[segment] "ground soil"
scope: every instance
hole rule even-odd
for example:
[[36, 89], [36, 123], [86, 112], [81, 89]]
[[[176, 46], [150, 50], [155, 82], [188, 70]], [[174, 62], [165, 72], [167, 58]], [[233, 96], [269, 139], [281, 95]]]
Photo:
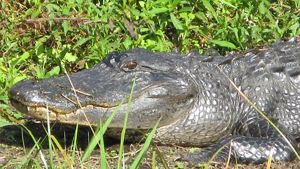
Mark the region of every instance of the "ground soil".
[[[36, 162], [39, 162], [42, 167], [41, 153], [35, 149], [31, 154], [29, 153], [34, 145], [34, 143], [29, 135], [19, 126], [13, 125], [0, 128], [0, 162], [1, 168], [15, 168], [28, 159], [29, 162], [25, 165], [25, 168], [31, 168], [37, 165]], [[157, 145], [153, 145], [147, 153], [145, 159], [144, 159], [140, 168], [145, 169], [151, 169], [152, 163], [153, 162], [152, 157], [154, 151], [158, 154], [160, 153], [162, 158], [158, 155], [156, 157], [156, 165], [159, 168], [163, 168], [162, 160], [165, 160], [169, 168], [189, 168], [185, 162], [176, 161], [180, 154], [191, 151], [190, 147], [167, 146]], [[91, 137], [92, 133], [90, 129], [86, 127], [80, 127], [78, 134], [78, 151], [76, 151], [75, 157], [74, 164], [75, 168], [100, 168], [99, 149], [94, 150], [91, 157], [87, 161], [82, 164], [78, 164], [79, 160]], [[75, 127], [57, 124], [51, 129], [52, 133], [66, 149], [70, 149], [75, 131]], [[35, 123], [31, 122], [26, 125], [36, 138], [41, 138], [42, 153], [48, 161], [50, 156], [48, 146], [47, 139], [44, 127], [41, 123]], [[115, 168], [118, 158], [119, 145], [117, 140], [109, 138], [105, 139], [108, 163], [111, 168]], [[125, 164], [131, 164], [137, 154], [143, 145], [142, 143], [127, 143], [125, 146]], [[300, 161], [295, 160], [290, 162], [272, 162], [271, 168], [277, 169], [296, 169], [300, 168]], [[266, 168], [266, 164], [254, 165], [233, 164], [231, 163], [228, 168], [251, 169], [255, 169]], [[59, 168], [64, 168], [63, 156], [57, 150], [54, 154], [54, 164]], [[211, 164], [207, 167], [211, 169], [220, 168], [226, 168], [226, 164]], [[71, 151], [67, 152], [70, 156]], [[64, 167], [68, 168], [68, 165]]]

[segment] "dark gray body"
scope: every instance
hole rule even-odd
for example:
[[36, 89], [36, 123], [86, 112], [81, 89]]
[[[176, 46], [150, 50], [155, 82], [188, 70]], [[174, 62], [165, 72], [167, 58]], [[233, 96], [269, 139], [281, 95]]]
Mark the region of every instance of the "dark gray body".
[[[96, 126], [100, 120], [106, 120], [122, 99], [128, 97], [134, 78], [136, 83], [134, 90], [131, 108], [128, 121], [128, 129], [150, 129], [161, 118], [160, 124], [154, 139], [162, 143], [205, 147], [209, 146], [200, 152], [182, 156], [182, 160], [188, 160], [194, 164], [203, 161], [207, 161], [219, 148], [224, 147], [215, 160], [222, 161], [227, 160], [230, 148], [232, 158], [245, 163], [253, 162], [258, 163], [266, 161], [271, 154], [274, 160], [290, 160], [296, 157], [290, 145], [297, 151], [295, 139], [300, 137], [300, 45], [296, 38], [286, 42], [280, 42], [258, 51], [248, 53], [244, 55], [223, 57], [219, 56], [212, 58], [192, 54], [185, 56], [174, 53], [165, 54], [148, 52], [142, 49], [136, 49], [122, 53], [112, 53], [101, 63], [90, 69], [70, 75], [70, 79], [64, 76], [38, 81], [31, 80], [20, 82], [10, 89], [9, 94], [11, 102], [18, 110], [38, 119], [45, 120], [48, 113], [51, 120], [56, 120], [63, 123], [80, 124], [86, 125], [87, 121]], [[264, 119], [257, 112], [238, 92], [231, 82], [232, 82], [253, 101], [255, 105], [267, 115], [283, 132], [287, 139], [285, 139]], [[115, 128], [121, 128], [128, 104], [126, 100], [121, 106], [110, 127]]]

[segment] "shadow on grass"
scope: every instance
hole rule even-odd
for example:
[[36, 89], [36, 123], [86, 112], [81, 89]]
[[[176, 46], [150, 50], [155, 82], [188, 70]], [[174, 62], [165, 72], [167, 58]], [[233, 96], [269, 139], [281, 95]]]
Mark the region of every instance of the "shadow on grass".
[[[3, 144], [15, 146], [26, 147], [30, 147], [34, 146], [34, 142], [31, 137], [21, 126], [17, 125], [8, 125], [10, 126], [0, 127], [0, 144]], [[71, 146], [76, 130], [76, 125], [72, 125], [60, 124], [56, 123], [51, 125], [51, 134], [55, 136], [62, 146], [67, 147]], [[25, 125], [32, 133], [36, 139], [36, 140], [40, 140], [40, 144], [42, 148], [48, 148], [49, 145], [46, 131], [47, 125], [46, 123], [27, 122]], [[79, 126], [77, 136], [77, 147], [81, 149], [85, 149], [92, 137], [93, 133], [89, 127], [85, 126]], [[105, 137], [106, 146], [109, 146], [120, 143], [118, 140], [110, 137]]]

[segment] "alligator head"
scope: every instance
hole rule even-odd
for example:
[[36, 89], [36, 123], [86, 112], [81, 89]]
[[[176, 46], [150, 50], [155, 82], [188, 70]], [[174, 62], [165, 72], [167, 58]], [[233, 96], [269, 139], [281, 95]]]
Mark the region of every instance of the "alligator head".
[[19, 82], [10, 89], [9, 96], [12, 105], [21, 112], [40, 120], [55, 120], [63, 123], [88, 125], [87, 119], [91, 125], [97, 125], [101, 120], [105, 121], [122, 101], [125, 100], [119, 107], [119, 111], [112, 122], [110, 127], [122, 127], [123, 121], [128, 104], [128, 100], [134, 79], [136, 84], [131, 103], [131, 110], [129, 114], [128, 128], [151, 128], [161, 118], [161, 125], [166, 125], [173, 122], [184, 113], [188, 113], [188, 110], [192, 108], [196, 91], [195, 85], [191, 77], [185, 72], [189, 69], [187, 63], [181, 60], [179, 54], [166, 54], [152, 53], [142, 49], [135, 49], [130, 51], [122, 53], [115, 52], [111, 53], [99, 64], [92, 68], [72, 74], [43, 80], [27, 80]]

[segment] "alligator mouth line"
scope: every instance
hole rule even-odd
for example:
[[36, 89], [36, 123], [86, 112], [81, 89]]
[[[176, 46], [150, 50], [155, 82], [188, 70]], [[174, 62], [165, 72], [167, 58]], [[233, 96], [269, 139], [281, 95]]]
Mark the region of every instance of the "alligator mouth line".
[[[118, 106], [118, 104], [114, 104], [106, 103], [105, 102], [101, 103], [95, 105], [89, 104], [82, 106], [80, 99], [76, 99], [75, 101], [68, 97], [64, 95], [61, 96], [63, 97], [67, 100], [75, 105], [79, 106], [80, 108], [83, 107], [90, 105], [97, 107], [108, 108], [113, 108]], [[66, 113], [60, 112], [63, 114], [68, 114]], [[44, 107], [46, 106], [41, 106]], [[127, 98], [126, 100], [128, 100]], [[127, 103], [126, 101], [125, 103]]]
[[[119, 104], [109, 106], [107, 106], [107, 104], [100, 105], [94, 106], [96, 105], [86, 105], [82, 106], [79, 108], [71, 111], [67, 113], [61, 113], [50, 108], [45, 106], [34, 106], [26, 105], [13, 99], [11, 99], [9, 103], [19, 111], [24, 113], [38, 120], [46, 120], [47, 117], [51, 120], [61, 121], [69, 123], [73, 123], [73, 122], [70, 117], [73, 117], [73, 119], [79, 115], [82, 114], [83, 116], [85, 112], [92, 109], [98, 109], [96, 110], [103, 112], [104, 114], [109, 110], [107, 109], [118, 108], [116, 107], [121, 105]], [[79, 123], [85, 125], [89, 125], [88, 121], [86, 119], [86, 123], [82, 123], [81, 119], [78, 119]], [[128, 103], [126, 103], [121, 104], [124, 105]]]

